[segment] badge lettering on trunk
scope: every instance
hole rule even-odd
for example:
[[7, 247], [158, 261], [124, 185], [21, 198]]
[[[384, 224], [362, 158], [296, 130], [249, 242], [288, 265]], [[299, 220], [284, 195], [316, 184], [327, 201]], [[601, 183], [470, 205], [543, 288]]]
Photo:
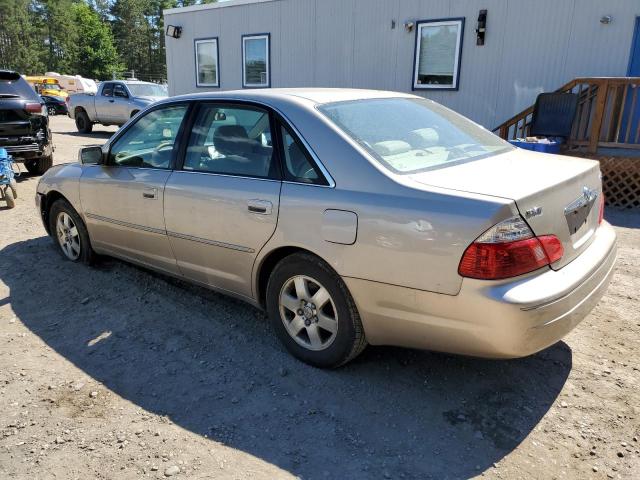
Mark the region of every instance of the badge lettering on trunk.
[[587, 221], [592, 208], [598, 196], [598, 192], [584, 185], [582, 195], [565, 207], [564, 213], [568, 226], [571, 235], [575, 234]]
[[542, 207], [537, 206], [532, 208], [525, 211], [525, 218], [529, 219], [533, 217], [542, 215], [543, 211]]

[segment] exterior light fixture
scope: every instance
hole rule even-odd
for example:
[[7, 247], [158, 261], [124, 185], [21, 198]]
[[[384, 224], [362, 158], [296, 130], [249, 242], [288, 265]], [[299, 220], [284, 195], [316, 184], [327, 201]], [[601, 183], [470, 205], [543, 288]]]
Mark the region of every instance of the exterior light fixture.
[[177, 38], [175, 39], [180, 38], [182, 31], [182, 27], [180, 26], [167, 25], [166, 30], [166, 34], [168, 37]]
[[600, 23], [605, 24], [610, 24], [612, 21], [612, 16], [610, 15], [605, 15], [600, 18]]
[[487, 20], [487, 11], [488, 10], [484, 9], [479, 11], [476, 30], [477, 40], [476, 45], [480, 46], [484, 45], [485, 41], [486, 28]]
[[408, 21], [404, 23], [404, 26], [407, 32], [411, 32], [413, 29], [415, 25], [415, 23], [411, 21]]

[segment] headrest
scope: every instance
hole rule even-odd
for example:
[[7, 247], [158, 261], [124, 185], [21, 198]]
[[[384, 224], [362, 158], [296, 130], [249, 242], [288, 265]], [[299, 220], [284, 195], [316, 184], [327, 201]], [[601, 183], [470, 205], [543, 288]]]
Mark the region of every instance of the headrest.
[[406, 142], [398, 140], [389, 140], [375, 143], [372, 147], [374, 151], [383, 156], [387, 156], [399, 154], [404, 153], [411, 150], [411, 145]]
[[422, 128], [411, 131], [409, 135], [409, 140], [415, 148], [428, 148], [437, 145], [439, 140], [439, 136], [436, 130], [432, 128]]
[[248, 137], [245, 128], [239, 125], [224, 125], [219, 127], [214, 131], [213, 142], [216, 150], [224, 155], [235, 155], [244, 156], [252, 151], [254, 144]]

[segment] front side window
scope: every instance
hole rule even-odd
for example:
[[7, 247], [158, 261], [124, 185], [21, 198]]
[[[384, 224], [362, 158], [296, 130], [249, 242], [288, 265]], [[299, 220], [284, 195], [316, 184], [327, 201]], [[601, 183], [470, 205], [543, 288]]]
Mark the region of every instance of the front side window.
[[414, 98], [378, 98], [331, 103], [318, 106], [319, 110], [364, 148], [382, 165], [394, 173], [407, 174], [447, 167], [456, 164], [477, 160], [513, 149], [511, 145], [477, 124], [431, 100]]
[[245, 35], [242, 39], [243, 65], [243, 87], [268, 87], [270, 82], [269, 61], [270, 50], [269, 43], [269, 34], [262, 34], [258, 35]]
[[111, 147], [109, 157], [109, 164], [114, 165], [130, 167], [159, 168], [170, 168], [174, 152], [174, 147], [179, 130], [187, 109], [187, 105], [174, 105], [152, 110], [138, 120], [120, 137], [114, 143]]
[[128, 94], [122, 84], [117, 84], [114, 86], [113, 93], [115, 97], [118, 97], [127, 98]]
[[460, 59], [464, 26], [464, 18], [439, 21], [425, 21], [417, 22], [413, 87], [415, 89], [458, 89], [459, 77]]
[[195, 40], [196, 84], [199, 87], [219, 87], [218, 48], [218, 41], [216, 37], [211, 39]]
[[269, 113], [257, 107], [236, 105], [208, 104], [200, 107], [188, 144], [183, 169], [189, 171], [195, 171], [229, 175], [264, 178], [279, 178], [278, 163], [274, 158], [272, 143], [272, 132]]

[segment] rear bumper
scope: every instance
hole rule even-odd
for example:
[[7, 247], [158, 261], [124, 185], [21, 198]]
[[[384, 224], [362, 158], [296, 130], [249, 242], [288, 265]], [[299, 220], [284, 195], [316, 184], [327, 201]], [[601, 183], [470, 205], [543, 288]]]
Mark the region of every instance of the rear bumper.
[[15, 138], [7, 137], [0, 140], [0, 147], [5, 148], [9, 154], [13, 157], [14, 161], [20, 162], [21, 161], [33, 159], [45, 156], [51, 155], [52, 151], [52, 146], [50, 141], [38, 141], [37, 139], [29, 137], [17, 137]]
[[558, 271], [547, 269], [514, 279], [499, 281], [464, 279], [460, 293], [452, 296], [350, 278], [344, 278], [358, 307], [369, 343], [401, 346], [492, 358], [509, 358], [525, 356], [537, 352], [558, 341], [575, 327], [594, 307], [605, 292], [613, 274], [616, 255], [616, 236], [612, 227], [604, 221], [596, 233], [593, 242], [580, 256]]

